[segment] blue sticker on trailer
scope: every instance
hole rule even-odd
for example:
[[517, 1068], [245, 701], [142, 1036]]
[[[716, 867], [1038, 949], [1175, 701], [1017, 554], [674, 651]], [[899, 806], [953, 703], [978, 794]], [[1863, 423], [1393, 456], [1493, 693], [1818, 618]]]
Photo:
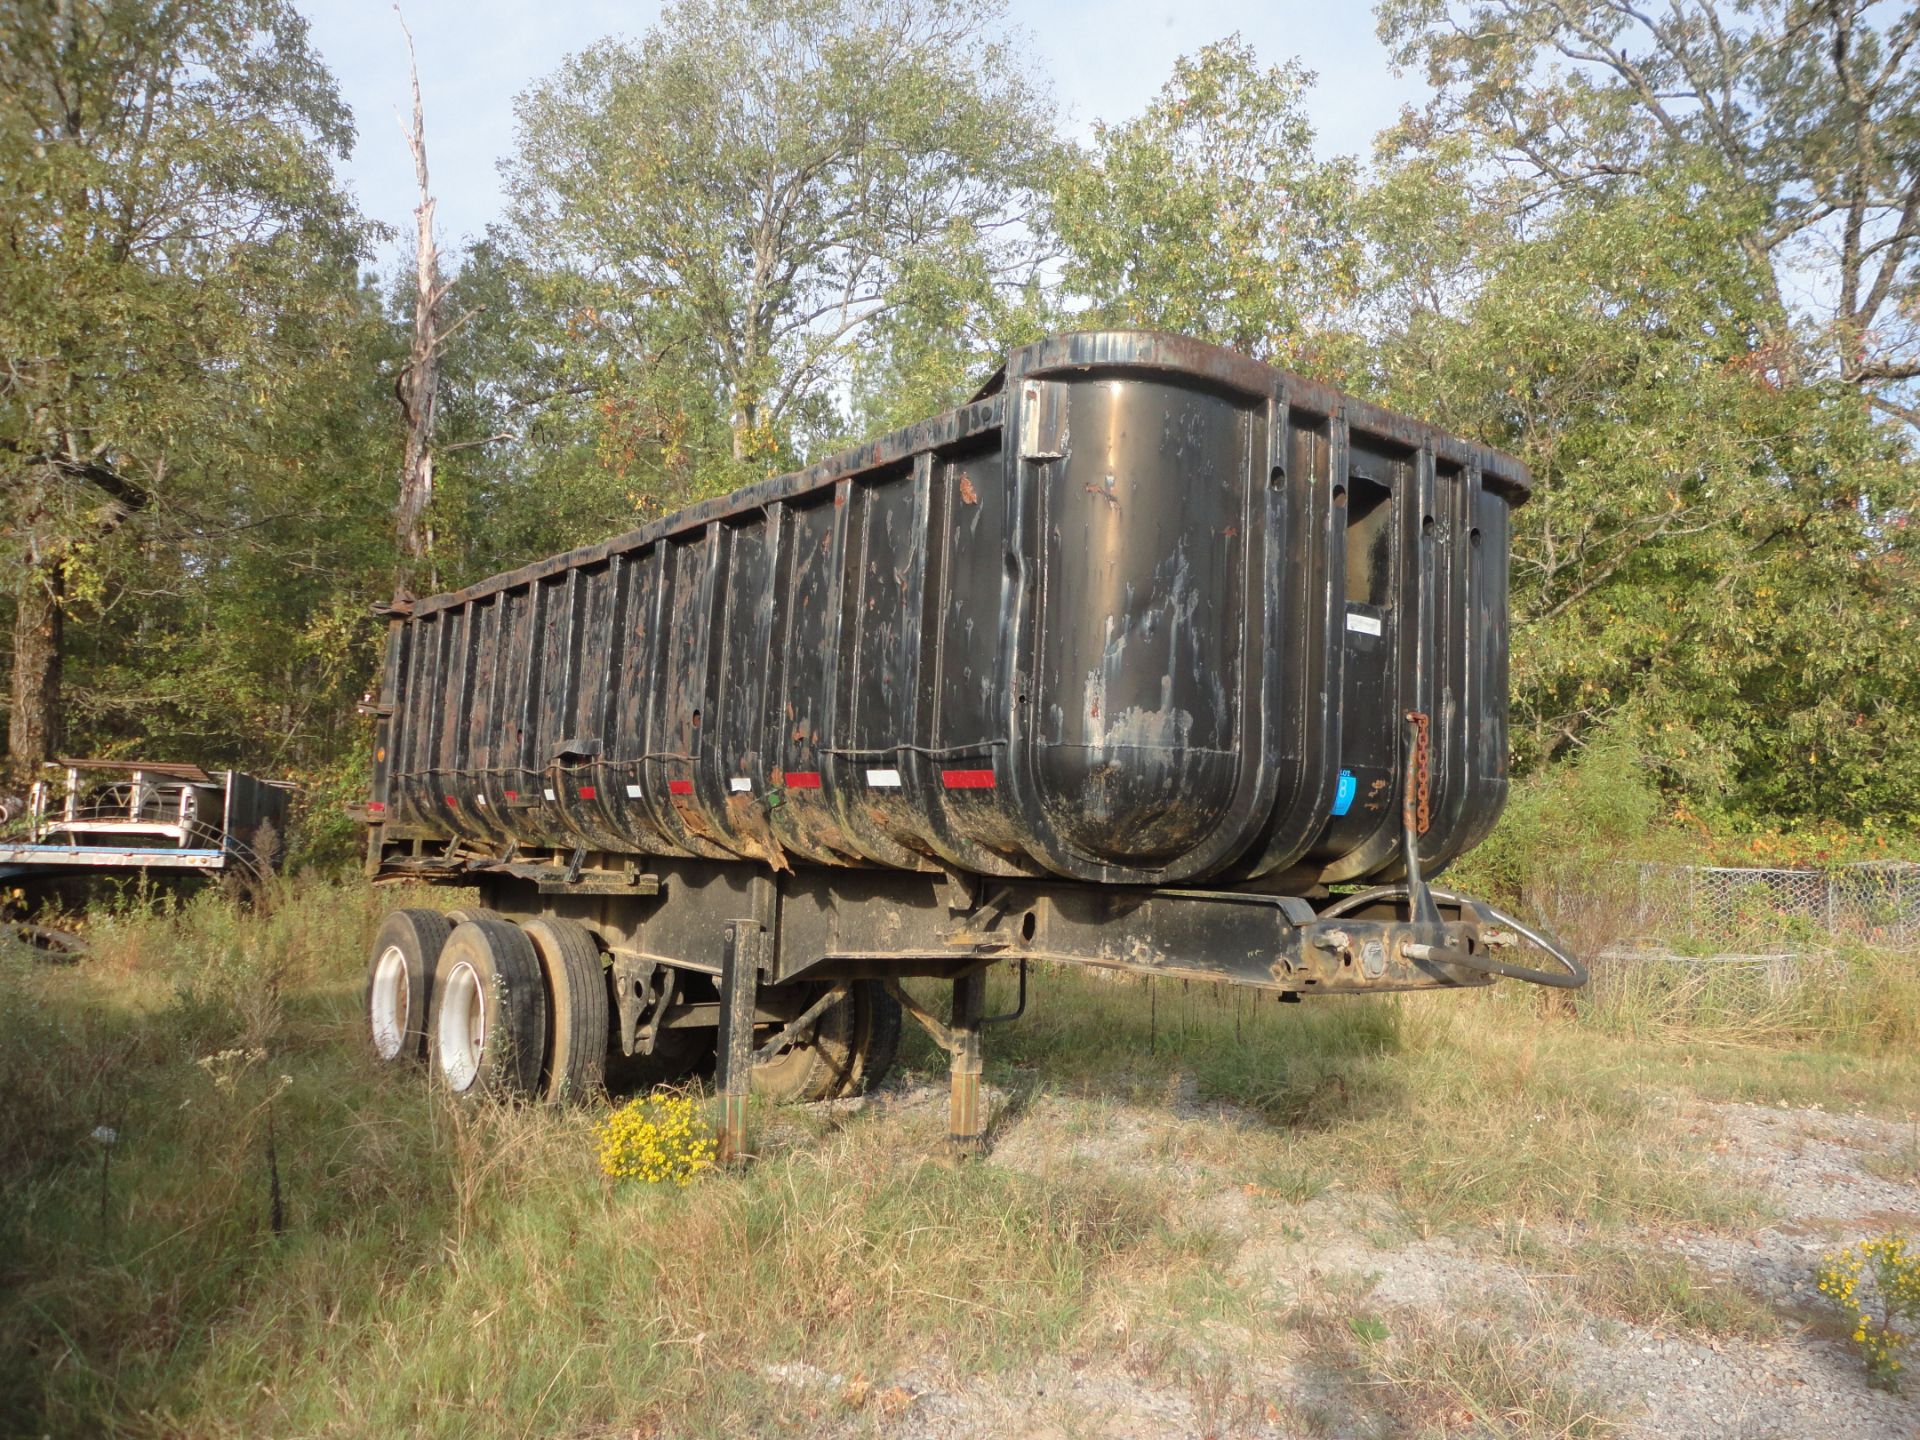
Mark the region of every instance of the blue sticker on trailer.
[[1353, 772], [1344, 769], [1339, 772], [1338, 785], [1331, 812], [1334, 817], [1344, 817], [1349, 811], [1357, 792], [1357, 779]]

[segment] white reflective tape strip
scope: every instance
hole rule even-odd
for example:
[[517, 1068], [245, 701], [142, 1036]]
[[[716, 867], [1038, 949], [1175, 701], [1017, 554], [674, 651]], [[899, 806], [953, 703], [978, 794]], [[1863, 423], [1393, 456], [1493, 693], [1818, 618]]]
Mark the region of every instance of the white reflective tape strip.
[[488, 803], [486, 796], [483, 794], [476, 796], [476, 804], [481, 807], [485, 807]]
[[874, 788], [900, 788], [902, 783], [900, 773], [897, 769], [867, 769], [868, 784]]
[[1380, 618], [1349, 610], [1346, 615], [1346, 626], [1349, 630], [1379, 637], [1384, 629]]
[[732, 777], [730, 781], [730, 789], [732, 793], [751, 793], [751, 783], [748, 777]]
[[635, 784], [629, 784], [625, 786], [625, 792], [628, 798], [633, 799], [637, 799], [641, 798], [642, 793], [640, 785]]
[[546, 800], [554, 802], [557, 798], [555, 790], [551, 788], [544, 788], [543, 793]]

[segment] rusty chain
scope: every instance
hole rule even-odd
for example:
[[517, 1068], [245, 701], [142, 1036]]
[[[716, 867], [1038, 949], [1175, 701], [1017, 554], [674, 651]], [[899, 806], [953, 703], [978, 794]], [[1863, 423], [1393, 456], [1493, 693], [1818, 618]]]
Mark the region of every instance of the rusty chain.
[[1415, 786], [1415, 830], [1422, 835], [1427, 834], [1430, 823], [1430, 718], [1425, 712], [1408, 711], [1405, 718], [1414, 724], [1416, 730], [1414, 764]]

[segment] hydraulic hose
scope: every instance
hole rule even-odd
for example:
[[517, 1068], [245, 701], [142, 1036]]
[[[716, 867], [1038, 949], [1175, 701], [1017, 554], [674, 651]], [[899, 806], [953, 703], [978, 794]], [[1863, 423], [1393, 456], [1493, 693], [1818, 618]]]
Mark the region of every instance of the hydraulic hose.
[[[1428, 886], [1433, 899], [1475, 911], [1512, 930], [1556, 960], [1565, 969], [1559, 972], [1524, 967], [1458, 951], [1449, 955], [1448, 961], [1480, 972], [1560, 989], [1579, 989], [1587, 983], [1590, 975], [1585, 965], [1554, 937], [1487, 903]], [[1380, 887], [1345, 896], [1318, 914], [1321, 920], [1335, 919], [1378, 901], [1408, 897], [1412, 887], [1404, 884]]]

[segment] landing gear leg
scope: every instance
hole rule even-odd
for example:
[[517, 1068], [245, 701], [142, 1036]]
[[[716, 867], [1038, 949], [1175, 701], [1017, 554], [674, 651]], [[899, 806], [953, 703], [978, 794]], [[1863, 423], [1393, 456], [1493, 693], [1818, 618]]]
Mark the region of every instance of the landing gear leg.
[[976, 1157], [984, 1153], [988, 1114], [982, 1090], [983, 1061], [982, 1032], [986, 1025], [1019, 1017], [1026, 1007], [1026, 971], [1022, 963], [1020, 1008], [1001, 1016], [984, 1015], [987, 964], [955, 978], [949, 1023], [942, 1023], [903, 989], [897, 977], [885, 977], [881, 982], [898, 1003], [952, 1059], [948, 1153], [956, 1159]]
[[745, 1154], [746, 1111], [753, 1063], [753, 1031], [765, 938], [762, 926], [751, 920], [734, 920], [725, 925], [723, 939], [716, 1085], [721, 1101], [721, 1121], [718, 1154], [723, 1163], [740, 1160]]
[[951, 1062], [949, 1152], [957, 1159], [976, 1157], [984, 1152], [986, 1113], [982, 1095], [983, 1055], [981, 1028], [985, 998], [986, 972], [983, 968], [955, 979], [949, 1030]]

